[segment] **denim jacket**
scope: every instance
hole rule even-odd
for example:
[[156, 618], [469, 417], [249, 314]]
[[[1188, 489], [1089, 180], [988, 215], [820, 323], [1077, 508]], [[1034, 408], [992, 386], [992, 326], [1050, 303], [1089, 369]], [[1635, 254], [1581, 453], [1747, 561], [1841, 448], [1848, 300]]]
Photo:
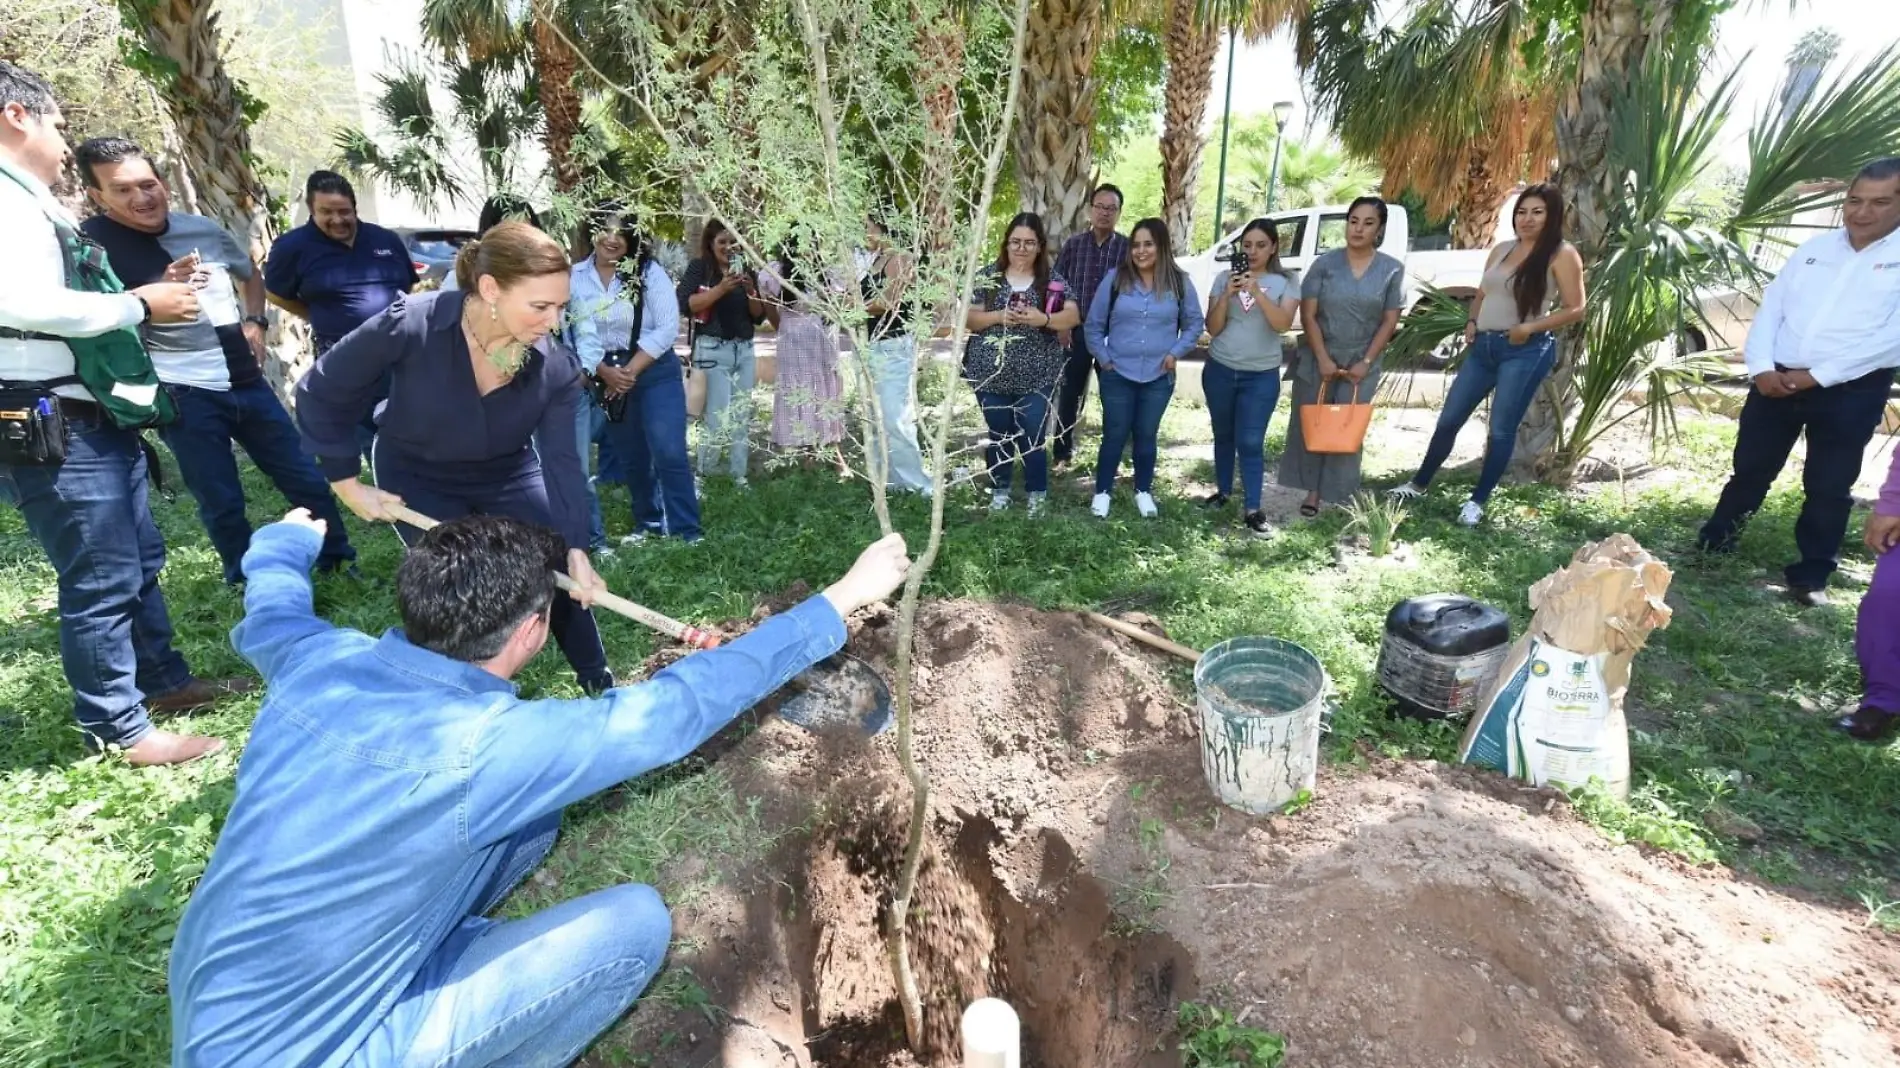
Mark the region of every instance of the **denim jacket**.
[[377, 638], [331, 625], [314, 614], [308, 570], [321, 546], [315, 531], [282, 522], [259, 531], [244, 561], [246, 618], [231, 632], [235, 648], [259, 670], [269, 689], [238, 770], [236, 798], [204, 876], [182, 918], [170, 961], [175, 1068], [290, 1068], [343, 1065], [378, 1024], [447, 934], [466, 917], [514, 833], [579, 799], [683, 757], [745, 709], [842, 645], [845, 625], [829, 602], [818, 596], [721, 648], [691, 655], [642, 683], [609, 691], [598, 699], [523, 701], [512, 684], [475, 666], [414, 646], [397, 630]]
[[1133, 382], [1149, 382], [1161, 377], [1166, 357], [1179, 359], [1193, 351], [1204, 331], [1205, 319], [1193, 282], [1181, 275], [1181, 296], [1153, 293], [1139, 284], [1111, 299], [1118, 271], [1109, 271], [1095, 295], [1084, 327], [1089, 348], [1099, 365], [1112, 367], [1117, 374]]

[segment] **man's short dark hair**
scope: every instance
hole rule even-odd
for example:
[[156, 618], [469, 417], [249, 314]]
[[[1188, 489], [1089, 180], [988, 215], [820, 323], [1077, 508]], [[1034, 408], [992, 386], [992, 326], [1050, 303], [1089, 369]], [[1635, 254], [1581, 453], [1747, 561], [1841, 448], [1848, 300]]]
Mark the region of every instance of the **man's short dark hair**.
[[343, 175], [327, 170], [319, 170], [311, 173], [306, 183], [305, 201], [307, 207], [313, 205], [315, 196], [321, 194], [340, 195], [348, 199], [353, 207], [357, 204], [356, 194], [350, 182]]
[[1090, 198], [1091, 202], [1102, 193], [1107, 192], [1116, 196], [1118, 208], [1125, 204], [1125, 199], [1121, 190], [1113, 184], [1105, 183], [1097, 187], [1091, 194]]
[[10, 103], [20, 103], [29, 114], [40, 116], [50, 115], [56, 108], [57, 103], [50, 85], [42, 76], [0, 59], [0, 108]]
[[459, 661], [479, 664], [500, 654], [514, 630], [528, 617], [547, 612], [556, 591], [552, 571], [565, 567], [563, 539], [548, 528], [504, 516], [472, 516], [445, 523], [425, 533], [410, 546], [397, 572], [398, 607], [409, 642]]
[[[101, 188], [95, 169], [98, 165], [122, 163], [130, 159], [145, 159], [150, 163], [150, 158], [139, 145], [129, 139], [121, 137], [100, 137], [86, 140], [78, 146], [74, 153], [77, 166], [86, 185], [95, 188]], [[153, 169], [156, 174], [155, 163]]]
[[1900, 178], [1900, 156], [1890, 156], [1873, 160], [1863, 166], [1854, 178], [1854, 182], [1867, 181], [1886, 181]]

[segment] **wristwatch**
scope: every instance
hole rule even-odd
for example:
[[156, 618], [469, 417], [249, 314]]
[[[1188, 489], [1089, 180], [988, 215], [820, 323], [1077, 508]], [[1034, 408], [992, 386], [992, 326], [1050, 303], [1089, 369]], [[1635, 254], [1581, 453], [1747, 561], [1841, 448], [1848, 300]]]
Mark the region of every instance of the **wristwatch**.
[[243, 324], [254, 324], [258, 326], [262, 329], [268, 330], [269, 326], [269, 322], [268, 318], [262, 315], [246, 316], [242, 321]]
[[142, 313], [141, 324], [148, 324], [152, 321], [153, 315], [153, 310], [149, 302], [141, 295], [134, 293], [134, 297], [138, 300], [142, 308]]

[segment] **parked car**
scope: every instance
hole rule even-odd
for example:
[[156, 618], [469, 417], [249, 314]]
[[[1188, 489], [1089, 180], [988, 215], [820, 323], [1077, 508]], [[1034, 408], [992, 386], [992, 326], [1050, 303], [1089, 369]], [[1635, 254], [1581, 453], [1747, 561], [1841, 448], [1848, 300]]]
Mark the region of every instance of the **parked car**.
[[399, 227], [392, 229], [403, 241], [410, 253], [415, 270], [425, 284], [431, 287], [438, 286], [453, 268], [455, 257], [463, 245], [477, 236], [474, 230], [457, 229], [406, 228]]

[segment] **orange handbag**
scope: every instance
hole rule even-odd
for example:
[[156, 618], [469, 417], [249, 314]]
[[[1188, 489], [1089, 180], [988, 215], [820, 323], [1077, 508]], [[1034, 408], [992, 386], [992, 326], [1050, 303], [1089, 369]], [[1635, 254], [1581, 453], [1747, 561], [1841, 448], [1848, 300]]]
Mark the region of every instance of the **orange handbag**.
[[1321, 383], [1322, 402], [1300, 406], [1300, 416], [1303, 441], [1308, 452], [1319, 454], [1352, 454], [1361, 452], [1373, 412], [1372, 403], [1326, 403], [1323, 398], [1331, 381], [1346, 380], [1351, 388], [1347, 399], [1356, 399], [1357, 387], [1343, 371]]

